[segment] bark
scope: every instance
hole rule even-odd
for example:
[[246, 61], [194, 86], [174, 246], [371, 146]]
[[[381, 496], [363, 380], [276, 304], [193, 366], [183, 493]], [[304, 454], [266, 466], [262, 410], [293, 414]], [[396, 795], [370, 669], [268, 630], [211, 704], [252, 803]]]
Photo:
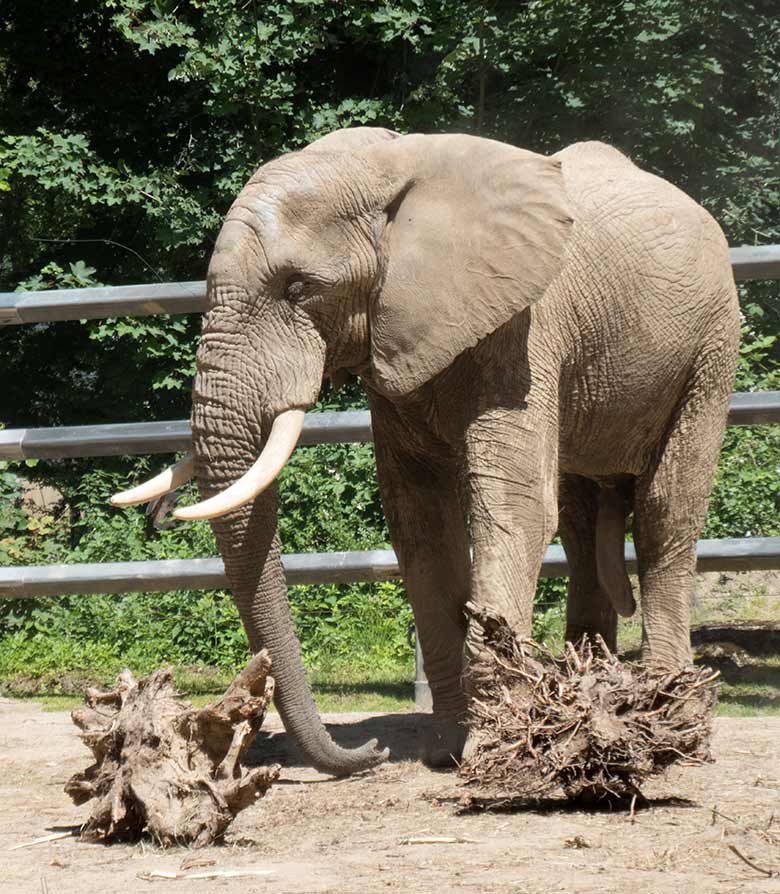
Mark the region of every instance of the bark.
[[254, 656], [219, 701], [200, 710], [180, 700], [174, 688], [170, 669], [158, 670], [139, 682], [126, 670], [111, 691], [87, 690], [84, 708], [73, 712], [72, 720], [81, 730], [81, 738], [94, 754], [95, 763], [69, 780], [64, 789], [77, 805], [93, 801], [91, 813], [80, 834], [86, 841], [136, 840], [146, 834], [162, 845], [204, 846], [222, 837], [235, 816], [264, 795], [281, 772], [277, 765], [243, 769], [241, 758], [262, 724], [274, 687], [267, 651]]

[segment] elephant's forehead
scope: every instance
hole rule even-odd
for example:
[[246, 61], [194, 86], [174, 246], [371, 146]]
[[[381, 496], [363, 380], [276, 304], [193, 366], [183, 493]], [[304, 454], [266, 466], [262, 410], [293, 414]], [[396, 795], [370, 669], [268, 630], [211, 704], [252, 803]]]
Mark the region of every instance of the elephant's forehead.
[[271, 271], [290, 267], [299, 268], [318, 267], [323, 258], [328, 257], [350, 239], [347, 209], [348, 197], [337, 186], [343, 179], [334, 175], [341, 158], [325, 153], [302, 153], [292, 156], [285, 156], [259, 169], [232, 205], [218, 238], [212, 262], [212, 270], [216, 272], [221, 262], [232, 268], [232, 255], [257, 257]]

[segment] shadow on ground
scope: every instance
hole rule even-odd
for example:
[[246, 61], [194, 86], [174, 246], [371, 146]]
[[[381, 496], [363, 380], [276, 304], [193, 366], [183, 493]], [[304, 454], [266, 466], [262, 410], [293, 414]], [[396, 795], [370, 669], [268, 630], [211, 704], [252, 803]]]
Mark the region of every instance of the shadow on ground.
[[[388, 713], [348, 722], [327, 722], [326, 727], [336, 743], [345, 748], [357, 748], [372, 739], [377, 739], [380, 746], [390, 748], [390, 763], [419, 759], [424, 733], [431, 721], [431, 715], [422, 713]], [[308, 766], [291, 737], [285, 732], [269, 732], [261, 730], [243, 761], [248, 767], [273, 762], [282, 762], [287, 766]]]
[[617, 812], [636, 813], [653, 808], [677, 808], [681, 809], [698, 808], [700, 804], [687, 798], [675, 797], [646, 798], [640, 793], [635, 800], [628, 798], [606, 798], [595, 801], [577, 798], [554, 797], [534, 798], [502, 798], [468, 797], [457, 799], [458, 815], [465, 815], [483, 813], [527, 813], [544, 815], [549, 814], [605, 813], [609, 814]]

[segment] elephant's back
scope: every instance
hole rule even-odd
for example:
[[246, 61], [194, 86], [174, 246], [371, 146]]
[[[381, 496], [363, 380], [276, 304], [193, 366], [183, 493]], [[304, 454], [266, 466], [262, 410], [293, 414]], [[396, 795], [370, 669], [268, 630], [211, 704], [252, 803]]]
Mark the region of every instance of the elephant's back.
[[[706, 210], [680, 189], [662, 178], [639, 168], [619, 150], [600, 141], [574, 143], [557, 154], [575, 217], [574, 240], [580, 253], [585, 247], [616, 268], [626, 283], [650, 290], [662, 282], [671, 306], [675, 298], [699, 290], [712, 294], [733, 283], [727, 242], [718, 224]], [[703, 314], [708, 310], [706, 302], [702, 306]]]
[[[618, 150], [601, 143], [578, 143], [558, 153], [576, 219], [564, 269], [542, 304], [561, 329], [563, 362], [561, 373], [562, 456], [585, 455], [595, 468], [570, 468], [585, 474], [637, 473], [645, 464], [647, 451], [662, 437], [677, 404], [704, 356], [720, 352], [724, 358], [714, 375], [724, 381], [733, 375], [732, 355], [738, 334], [738, 307], [726, 240], [714, 219], [694, 201], [671, 184], [638, 168]], [[623, 466], [608, 472], [595, 467]]]

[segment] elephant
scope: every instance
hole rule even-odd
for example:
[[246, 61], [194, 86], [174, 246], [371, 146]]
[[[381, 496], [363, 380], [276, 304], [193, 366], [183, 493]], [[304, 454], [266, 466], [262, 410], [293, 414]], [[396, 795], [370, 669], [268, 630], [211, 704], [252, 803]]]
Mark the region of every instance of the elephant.
[[623, 556], [627, 518], [632, 514], [643, 622], [642, 662], [661, 673], [690, 663], [689, 615], [697, 540], [705, 515], [735, 375], [740, 322], [727, 242], [714, 218], [675, 186], [641, 169], [617, 149], [599, 142], [578, 142], [549, 157], [471, 134], [401, 135], [379, 128], [344, 129], [260, 166], [228, 211], [208, 267], [207, 300], [192, 396], [192, 455], [153, 479], [113, 498], [117, 506], [147, 501], [195, 476], [202, 502], [175, 510], [178, 519], [210, 519], [252, 651], [270, 649], [278, 709], [287, 729], [313, 767], [338, 776], [374, 766], [388, 755], [373, 741], [352, 751], [336, 745], [320, 720], [305, 675], [286, 592], [276, 518], [276, 478], [296, 445], [306, 409], [316, 401], [324, 377], [359, 376], [369, 399], [381, 501], [414, 614], [433, 702], [433, 718], [424, 757], [431, 765], [452, 765], [467, 747], [464, 720], [469, 698], [469, 659], [480, 649], [480, 629], [465, 609], [467, 602], [500, 613], [519, 636], [530, 636], [534, 593], [546, 547], [558, 530], [570, 565], [565, 637], [573, 641], [598, 634], [614, 649], [618, 615], [631, 615], [636, 606]]

